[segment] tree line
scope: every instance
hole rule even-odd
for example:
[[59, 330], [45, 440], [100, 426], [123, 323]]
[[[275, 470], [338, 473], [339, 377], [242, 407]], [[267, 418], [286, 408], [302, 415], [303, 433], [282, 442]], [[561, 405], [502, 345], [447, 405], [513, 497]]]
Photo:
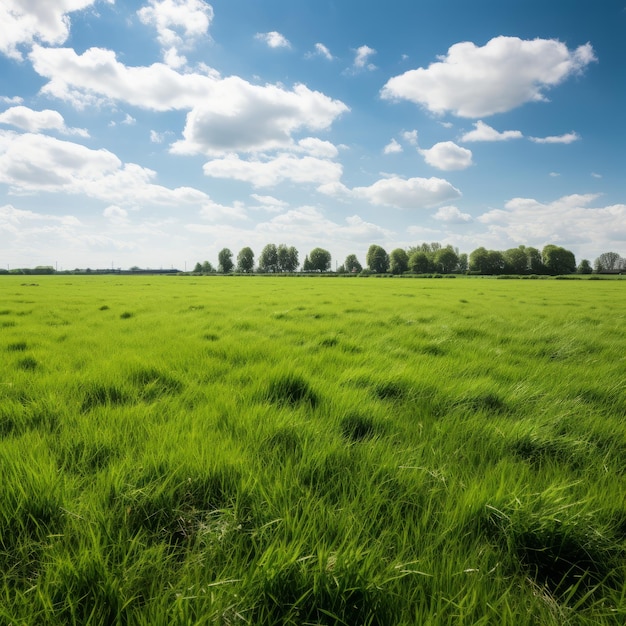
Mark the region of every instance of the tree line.
[[[533, 274], [542, 275], [589, 274], [593, 272], [618, 272], [626, 269], [626, 259], [614, 252], [601, 253], [592, 266], [589, 260], [583, 259], [577, 265], [574, 253], [560, 246], [549, 244], [541, 249], [522, 245], [502, 251], [479, 247], [469, 254], [459, 252], [458, 248], [436, 242], [425, 243], [407, 248], [397, 248], [388, 253], [381, 245], [370, 244], [365, 258], [366, 266], [362, 265], [355, 254], [349, 254], [342, 265], [336, 268], [336, 272], [342, 274], [365, 274], [369, 273], [401, 275], [405, 273], [422, 274], [465, 274], [496, 275], [511, 274], [516, 275]], [[204, 274], [216, 272], [224, 274], [235, 272], [245, 274], [256, 273], [292, 273], [298, 271], [300, 267], [298, 250], [292, 246], [271, 244], [264, 246], [255, 267], [255, 254], [250, 247], [242, 248], [235, 259], [231, 249], [223, 248], [218, 255], [218, 265], [215, 269], [209, 261], [195, 263], [194, 273]], [[299, 271], [319, 273], [331, 271], [331, 253], [316, 246], [305, 258]]]

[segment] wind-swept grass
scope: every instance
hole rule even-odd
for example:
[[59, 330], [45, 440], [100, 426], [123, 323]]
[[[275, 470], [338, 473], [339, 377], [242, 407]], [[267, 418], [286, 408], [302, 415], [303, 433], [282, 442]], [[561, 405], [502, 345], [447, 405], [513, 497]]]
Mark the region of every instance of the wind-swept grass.
[[37, 290], [9, 276], [0, 279], [0, 568], [0, 623], [120, 625], [280, 624], [405, 625], [413, 624], [620, 625], [626, 621], [626, 382], [625, 281], [542, 281], [360, 279], [144, 277], [40, 277]]

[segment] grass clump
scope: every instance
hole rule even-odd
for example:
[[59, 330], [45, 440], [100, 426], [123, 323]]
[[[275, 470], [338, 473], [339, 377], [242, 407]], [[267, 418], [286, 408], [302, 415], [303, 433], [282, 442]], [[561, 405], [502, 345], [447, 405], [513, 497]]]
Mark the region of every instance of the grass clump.
[[289, 373], [276, 375], [269, 382], [267, 386], [266, 397], [269, 401], [281, 405], [296, 406], [305, 404], [315, 408], [319, 401], [318, 395], [314, 391], [308, 381], [302, 376], [292, 372]]

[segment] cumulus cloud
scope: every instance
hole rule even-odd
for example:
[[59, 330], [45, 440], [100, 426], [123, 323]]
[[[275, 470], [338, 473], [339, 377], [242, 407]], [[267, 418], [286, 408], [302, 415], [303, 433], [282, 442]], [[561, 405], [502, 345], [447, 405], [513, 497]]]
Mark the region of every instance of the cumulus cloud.
[[310, 156], [299, 157], [291, 154], [280, 154], [273, 158], [264, 160], [256, 159], [248, 160], [242, 159], [237, 155], [231, 154], [221, 159], [217, 159], [207, 162], [203, 168], [205, 175], [216, 178], [224, 178], [238, 180], [249, 183], [256, 187], [272, 187], [284, 181], [289, 181], [297, 183], [323, 185], [339, 181], [342, 174], [342, 166], [335, 162]]
[[273, 213], [282, 212], [288, 205], [288, 203], [272, 196], [255, 194], [251, 194], [251, 198], [253, 198], [258, 204], [258, 206], [252, 208], [257, 208]]
[[475, 219], [486, 226], [490, 234], [502, 241], [518, 244], [542, 246], [546, 243], [555, 243], [562, 245], [596, 250], [598, 254], [603, 250], [622, 245], [626, 238], [626, 204], [595, 207], [591, 206], [600, 196], [593, 194], [565, 196], [553, 202], [544, 203], [531, 198], [515, 198], [506, 203], [503, 209], [494, 209]]
[[273, 31], [265, 33], [257, 33], [255, 36], [256, 39], [262, 41], [268, 45], [268, 47], [275, 49], [280, 48], [290, 48], [291, 45], [287, 38], [280, 33], [276, 31]]
[[10, 125], [31, 132], [37, 132], [41, 130], [56, 130], [63, 134], [72, 135], [78, 135], [84, 137], [89, 137], [88, 130], [77, 128], [67, 128], [63, 117], [59, 112], [47, 109], [40, 111], [35, 111], [22, 105], [9, 108], [0, 114], [0, 123]]
[[569, 144], [579, 140], [581, 135], [573, 131], [572, 132], [558, 136], [550, 136], [541, 138], [537, 137], [530, 137], [530, 140], [535, 143], [542, 144]]
[[[0, 53], [16, 60], [22, 60], [22, 54], [18, 47], [22, 45], [30, 45], [37, 41], [52, 45], [61, 45], [68, 39], [71, 23], [69, 14], [86, 8], [94, 4], [96, 0], [63, 0], [31, 2], [25, 2], [21, 0], [4, 0], [0, 5]], [[112, 4], [115, 0], [105, 0]]]
[[350, 189], [338, 181], [333, 184], [321, 186], [318, 191], [337, 197], [364, 199], [374, 205], [381, 206], [389, 206], [402, 209], [420, 209], [431, 208], [443, 203], [460, 197], [461, 192], [445, 180], [438, 178], [414, 178], [406, 179], [396, 176], [392, 176], [377, 181], [369, 186]]
[[155, 183], [156, 172], [132, 163], [123, 163], [116, 155], [105, 149], [94, 150], [75, 143], [32, 133], [19, 134], [9, 131], [0, 131], [0, 183], [8, 184], [11, 194], [30, 194], [39, 192], [81, 194], [120, 206], [138, 207], [147, 205], [158, 206], [201, 206], [210, 200], [206, 194], [196, 189], [188, 187], [168, 188]]
[[394, 138], [384, 147], [383, 152], [385, 154], [391, 154], [404, 152], [402, 147]]
[[291, 147], [293, 143], [292, 134], [299, 129], [318, 130], [327, 129], [338, 116], [349, 110], [345, 104], [300, 84], [289, 90], [277, 85], [255, 86], [238, 77], [231, 77], [220, 81], [215, 85], [212, 96], [196, 106], [188, 115], [183, 133], [184, 139], [171, 146], [174, 153], [185, 154], [201, 153], [218, 156], [232, 152], [257, 152]]
[[461, 224], [470, 222], [472, 219], [471, 214], [463, 213], [455, 206], [444, 206], [439, 208], [433, 217], [437, 220], [447, 223], [454, 224]]
[[478, 46], [471, 42], [457, 43], [450, 47], [447, 54], [428, 67], [411, 70], [392, 78], [386, 83], [381, 92], [382, 98], [395, 100], [404, 99], [422, 105], [435, 114], [451, 112], [460, 117], [474, 118], [483, 117], [511, 110], [527, 102], [538, 102], [546, 100], [545, 92], [583, 69], [590, 63], [596, 60], [592, 46], [588, 43], [572, 50], [560, 41], [549, 39], [522, 40], [516, 37], [501, 36], [492, 39], [483, 46]]
[[445, 171], [462, 170], [472, 166], [472, 152], [450, 141], [437, 143], [428, 149], [418, 149], [425, 159], [428, 164], [438, 169]]
[[338, 156], [338, 149], [333, 143], [313, 137], [308, 137], [302, 139], [297, 142], [297, 150], [308, 153], [310, 155], [315, 157], [332, 159]]
[[482, 121], [479, 121], [473, 124], [475, 129], [466, 133], [461, 137], [461, 141], [466, 142], [484, 142], [505, 141], [513, 139], [518, 139], [523, 137], [522, 131], [516, 130], [509, 130], [501, 132], [496, 130]]
[[211, 6], [202, 0], [149, 0], [149, 4], [140, 9], [137, 14], [141, 22], [154, 27], [157, 32], [157, 39], [163, 50], [163, 56], [167, 65], [175, 68], [184, 66], [187, 61], [185, 57], [179, 54], [179, 48], [190, 49], [198, 39], [206, 36], [213, 18], [213, 10]]
[[355, 57], [353, 63], [353, 69], [357, 71], [366, 69], [370, 71], [375, 70], [376, 66], [369, 61], [370, 57], [376, 54], [376, 50], [373, 49], [366, 45], [363, 45], [355, 50]]
[[172, 151], [181, 154], [203, 153], [214, 156], [235, 152], [254, 152], [289, 147], [292, 143], [291, 134], [299, 129], [323, 130], [328, 128], [337, 117], [350, 110], [345, 104], [300, 84], [288, 89], [281, 85], [256, 85], [236, 76], [224, 78], [213, 72], [183, 74], [159, 62], [148, 67], [129, 67], [119, 62], [112, 51], [92, 48], [79, 55], [70, 49], [47, 49], [36, 46], [30, 56], [36, 71], [50, 80], [41, 90], [46, 94], [70, 102], [78, 107], [106, 102], [120, 101], [142, 108], [156, 111], [189, 110], [182, 139], [173, 145]]
[[128, 215], [128, 211], [118, 206], [114, 205], [110, 205], [103, 210], [103, 215], [110, 223], [115, 225], [124, 226], [129, 224]]

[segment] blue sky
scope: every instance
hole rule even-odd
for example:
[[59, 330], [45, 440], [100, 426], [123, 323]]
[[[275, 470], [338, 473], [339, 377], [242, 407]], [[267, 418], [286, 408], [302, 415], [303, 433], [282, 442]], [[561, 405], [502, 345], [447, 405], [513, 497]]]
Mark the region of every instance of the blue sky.
[[59, 269], [139, 266], [190, 269], [198, 260], [216, 262], [219, 249], [250, 246], [258, 255], [266, 243], [295, 245], [302, 259], [316, 245], [330, 250], [334, 266], [352, 252], [363, 262], [372, 242], [391, 250], [434, 240], [468, 253], [480, 246], [501, 250], [521, 245], [559, 244], [592, 261], [602, 252], [615, 251], [626, 257], [626, 79], [626, 0], [553, 0], [405, 0], [380, 3], [346, 0], [116, 0], [3, 0], [0, 17], [0, 266], [56, 265]]

